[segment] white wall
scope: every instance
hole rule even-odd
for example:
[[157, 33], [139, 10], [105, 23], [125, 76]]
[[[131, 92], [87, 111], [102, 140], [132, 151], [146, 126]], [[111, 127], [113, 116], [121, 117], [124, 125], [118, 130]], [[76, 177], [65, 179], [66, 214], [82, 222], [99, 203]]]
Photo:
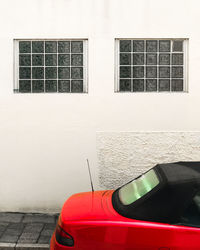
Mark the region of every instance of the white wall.
[[[200, 62], [200, 31], [199, 27], [200, 19], [199, 11], [200, 5], [199, 0], [169, 0], [165, 2], [157, 0], [18, 0], [1, 1], [0, 14], [0, 43], [1, 47], [0, 74], [0, 188], [0, 211], [55, 211], [60, 208], [65, 199], [71, 194], [75, 192], [90, 190], [85, 158], [89, 158], [95, 180], [95, 186], [98, 187], [98, 170], [102, 168], [98, 163], [96, 141], [96, 131], [114, 132], [127, 131], [198, 131], [200, 126], [200, 118], [199, 114], [200, 100], [199, 66]], [[88, 38], [89, 56], [88, 60], [89, 68], [89, 94], [13, 94], [13, 40], [18, 38]], [[114, 38], [189, 38], [189, 93], [114, 93]]]

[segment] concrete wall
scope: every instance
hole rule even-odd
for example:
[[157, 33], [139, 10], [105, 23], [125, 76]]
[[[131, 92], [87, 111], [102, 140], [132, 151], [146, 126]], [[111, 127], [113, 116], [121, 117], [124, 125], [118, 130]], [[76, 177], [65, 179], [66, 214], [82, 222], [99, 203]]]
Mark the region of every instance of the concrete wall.
[[[200, 30], [198, 26], [200, 19], [199, 10], [200, 4], [198, 0], [169, 0], [165, 3], [158, 0], [28, 0], [8, 1], [1, 2], [0, 15], [0, 43], [1, 49], [0, 72], [0, 145], [0, 199], [0, 211], [55, 211], [59, 209], [66, 198], [71, 194], [75, 192], [90, 190], [85, 158], [89, 158], [95, 180], [95, 187], [99, 187], [98, 182], [99, 178], [102, 187], [111, 187], [107, 175], [112, 179], [112, 170], [116, 165], [116, 171], [114, 179], [123, 171], [137, 166], [129, 148], [122, 146], [129, 159], [118, 172], [116, 163], [121, 155], [114, 153], [115, 139], [104, 157], [100, 151], [107, 142], [100, 140], [96, 141], [96, 133], [100, 131], [121, 133], [119, 137], [123, 140], [128, 140], [129, 136], [123, 132], [128, 131], [137, 133], [141, 131], [174, 131], [174, 138], [180, 139], [179, 131], [198, 131], [200, 126], [200, 118], [199, 114], [200, 98], [199, 68], [200, 60]], [[18, 38], [88, 38], [89, 94], [13, 94], [13, 40]], [[189, 93], [114, 93], [114, 38], [189, 38]], [[149, 154], [150, 162], [154, 163], [155, 154], [161, 153], [163, 157], [158, 159], [165, 160], [164, 153], [157, 148], [156, 153], [153, 149]], [[103, 175], [102, 169], [110, 165], [106, 163], [111, 153], [114, 164]], [[190, 150], [184, 150], [185, 159], [196, 159], [198, 155], [191, 157]], [[167, 150], [166, 155], [173, 151], [174, 147], [163, 147]], [[126, 145], [130, 145], [133, 150], [135, 143], [129, 141]], [[192, 136], [191, 140], [198, 144], [196, 136]], [[144, 166], [149, 168], [150, 164], [144, 161]]]

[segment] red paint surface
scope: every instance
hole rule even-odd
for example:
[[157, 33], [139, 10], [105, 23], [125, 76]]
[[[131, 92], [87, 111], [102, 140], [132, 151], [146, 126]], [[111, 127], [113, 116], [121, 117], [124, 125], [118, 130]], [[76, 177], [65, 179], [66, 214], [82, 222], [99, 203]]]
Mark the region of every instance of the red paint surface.
[[66, 247], [59, 245], [56, 241], [54, 234], [52, 237], [50, 250], [76, 249], [91, 250], [128, 250], [132, 249], [139, 250], [200, 250], [200, 228], [177, 226], [159, 223], [155, 223], [135, 220], [126, 218], [118, 214], [113, 208], [111, 198], [113, 191], [97, 191], [95, 192], [81, 193], [71, 196], [65, 203], [60, 215], [59, 224], [63, 229], [73, 237], [74, 241], [74, 247]]

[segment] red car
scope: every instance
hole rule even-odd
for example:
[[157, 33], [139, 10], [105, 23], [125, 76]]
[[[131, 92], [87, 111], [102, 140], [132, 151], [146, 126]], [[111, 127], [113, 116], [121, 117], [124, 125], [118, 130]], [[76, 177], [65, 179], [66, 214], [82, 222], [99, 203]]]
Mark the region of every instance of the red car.
[[141, 250], [200, 250], [200, 162], [178, 162], [176, 163], [160, 164], [115, 191], [111, 190], [82, 193], [76, 194], [72, 196], [65, 202], [60, 215], [57, 226], [51, 240], [50, 249], [53, 250], [80, 249], [95, 250], [126, 250], [130, 249]]

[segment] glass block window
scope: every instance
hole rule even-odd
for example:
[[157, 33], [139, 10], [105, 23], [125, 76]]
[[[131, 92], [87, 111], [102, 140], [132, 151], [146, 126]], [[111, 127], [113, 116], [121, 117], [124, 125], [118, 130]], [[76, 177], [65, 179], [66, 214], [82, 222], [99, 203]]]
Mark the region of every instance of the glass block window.
[[21, 93], [71, 93], [80, 93], [87, 92], [87, 54], [87, 40], [15, 40], [15, 77], [14, 92]]
[[187, 39], [116, 39], [116, 62], [116, 78], [117, 82], [115, 91], [119, 92], [182, 92], [187, 91], [187, 43]]

